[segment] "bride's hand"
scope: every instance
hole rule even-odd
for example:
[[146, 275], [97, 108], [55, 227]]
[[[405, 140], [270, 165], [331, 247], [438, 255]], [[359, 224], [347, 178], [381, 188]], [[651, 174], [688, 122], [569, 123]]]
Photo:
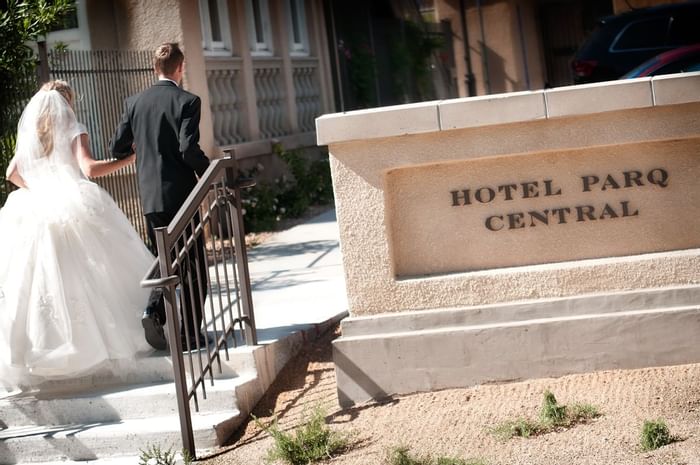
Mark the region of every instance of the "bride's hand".
[[125, 158], [126, 163], [127, 165], [130, 164], [134, 163], [136, 159], [136, 155], [137, 154], [133, 153], [132, 154]]

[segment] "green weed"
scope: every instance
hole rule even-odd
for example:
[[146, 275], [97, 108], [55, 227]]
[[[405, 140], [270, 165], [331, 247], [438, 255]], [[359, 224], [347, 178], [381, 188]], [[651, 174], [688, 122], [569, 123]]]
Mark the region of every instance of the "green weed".
[[151, 445], [153, 444], [147, 446], [145, 450], [141, 449], [140, 448], [139, 465], [175, 465], [176, 461], [175, 454], [170, 447], [166, 452], [162, 450], [159, 445]]
[[429, 456], [417, 457], [411, 454], [409, 448], [405, 446], [398, 446], [390, 451], [385, 462], [388, 465], [487, 465], [481, 459], [474, 459], [466, 460], [457, 458], [442, 456], [435, 458]]
[[586, 422], [601, 415], [597, 407], [590, 404], [582, 404], [576, 403], [569, 407], [558, 403], [554, 394], [549, 391], [545, 391], [538, 421], [533, 421], [523, 418], [507, 421], [492, 428], [489, 431], [500, 439], [506, 440], [515, 437], [522, 437], [527, 438], [537, 435], [547, 433], [557, 428], [567, 428], [577, 424]]
[[256, 417], [255, 422], [274, 439], [274, 445], [268, 452], [268, 461], [280, 460], [293, 465], [305, 465], [325, 459], [331, 458], [345, 450], [348, 446], [349, 440], [344, 436], [332, 431], [325, 423], [325, 413], [322, 409], [317, 407], [305, 422], [291, 433], [280, 430], [276, 417], [271, 425], [263, 426]]
[[671, 443], [673, 440], [668, 427], [662, 419], [652, 421], [645, 421], [642, 428], [641, 437], [641, 446], [644, 451], [654, 450]]

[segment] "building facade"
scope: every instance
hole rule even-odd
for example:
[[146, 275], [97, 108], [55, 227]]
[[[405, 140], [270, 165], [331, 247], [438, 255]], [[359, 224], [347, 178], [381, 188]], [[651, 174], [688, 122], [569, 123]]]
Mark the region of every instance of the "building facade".
[[333, 111], [328, 46], [321, 0], [156, 0], [152, 1], [120, 0], [78, 0], [76, 4], [77, 28], [51, 33], [48, 38], [49, 48], [60, 41], [73, 50], [154, 50], [158, 44], [168, 41], [180, 42], [186, 56], [184, 87], [202, 98], [201, 144], [206, 153], [216, 156], [224, 150], [235, 148], [239, 157], [270, 153], [273, 142], [289, 147], [314, 146], [314, 119], [321, 114]]

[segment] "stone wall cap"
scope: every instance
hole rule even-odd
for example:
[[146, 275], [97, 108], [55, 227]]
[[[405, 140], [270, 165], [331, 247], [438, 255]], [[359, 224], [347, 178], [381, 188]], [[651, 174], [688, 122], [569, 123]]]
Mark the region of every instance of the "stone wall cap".
[[316, 120], [317, 145], [326, 145], [357, 140], [392, 137], [448, 130], [527, 122], [531, 121], [666, 105], [700, 102], [700, 72], [667, 75], [578, 85], [543, 90], [514, 92], [382, 107], [323, 115]]
[[324, 115], [316, 119], [317, 144], [322, 145], [360, 139], [368, 139], [438, 131], [440, 130], [437, 101], [381, 107]]

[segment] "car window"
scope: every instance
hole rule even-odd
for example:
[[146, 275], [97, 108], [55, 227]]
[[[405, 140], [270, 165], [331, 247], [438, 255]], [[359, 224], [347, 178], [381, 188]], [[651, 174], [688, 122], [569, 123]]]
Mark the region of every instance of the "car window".
[[686, 14], [676, 14], [671, 20], [669, 36], [669, 45], [674, 46], [679, 46], [700, 43], [700, 13], [694, 12], [689, 12]]
[[659, 48], [665, 47], [669, 30], [669, 17], [657, 17], [655, 18], [645, 19], [632, 22], [622, 29], [611, 46], [610, 51], [624, 51], [640, 49]]

